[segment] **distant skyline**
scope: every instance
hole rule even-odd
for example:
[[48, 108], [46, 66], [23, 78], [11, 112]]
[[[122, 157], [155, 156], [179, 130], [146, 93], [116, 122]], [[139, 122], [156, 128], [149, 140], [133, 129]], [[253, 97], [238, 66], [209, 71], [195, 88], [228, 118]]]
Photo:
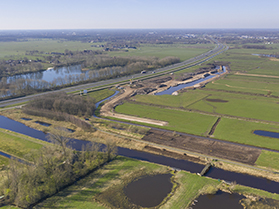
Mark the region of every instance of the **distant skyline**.
[[0, 2], [0, 30], [44, 29], [161, 29], [166, 28], [170, 29], [189, 28], [193, 29], [228, 28], [279, 28], [279, 0], [267, 0], [263, 1], [257, 0], [200, 0], [196, 1], [190, 0], [101, 0], [81, 0], [77, 1], [61, 0], [49, 0], [45, 1], [41, 0], [10, 0]]

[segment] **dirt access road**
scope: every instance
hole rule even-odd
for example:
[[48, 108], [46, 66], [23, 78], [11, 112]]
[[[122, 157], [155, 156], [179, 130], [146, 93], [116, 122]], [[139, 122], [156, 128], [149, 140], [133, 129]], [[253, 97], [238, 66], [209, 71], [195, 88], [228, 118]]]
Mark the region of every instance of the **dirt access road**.
[[236, 72], [235, 75], [239, 75], [250, 76], [259, 77], [274, 78], [279, 78], [279, 76], [265, 75], [256, 74], [252, 74], [242, 73]]
[[125, 99], [130, 97], [133, 93], [135, 91], [128, 86], [124, 89], [124, 92], [120, 95], [107, 102], [101, 107], [100, 114], [101, 116], [118, 118], [119, 119], [124, 119], [126, 120], [138, 122], [150, 124], [162, 126], [164, 126], [168, 125], [168, 122], [150, 119], [137, 117], [128, 115], [120, 114], [114, 112], [114, 107], [121, 103], [121, 101]]

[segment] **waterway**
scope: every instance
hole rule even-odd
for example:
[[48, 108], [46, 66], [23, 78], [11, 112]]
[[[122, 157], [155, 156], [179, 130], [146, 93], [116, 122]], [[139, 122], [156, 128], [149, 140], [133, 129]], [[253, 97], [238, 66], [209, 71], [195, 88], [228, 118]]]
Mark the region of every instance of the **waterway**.
[[227, 67], [223, 66], [223, 71], [221, 72], [216, 73], [212, 75], [210, 75], [206, 77], [196, 80], [192, 82], [187, 83], [178, 85], [179, 86], [171, 87], [168, 89], [164, 91], [156, 93], [155, 95], [170, 95], [174, 92], [187, 87], [193, 87], [193, 86], [202, 82], [204, 82], [218, 75], [220, 75], [226, 72], [226, 68]]
[[[274, 193], [279, 193], [279, 183], [262, 178], [257, 177], [245, 174], [238, 173], [227, 171], [218, 168], [212, 167], [206, 175], [207, 176], [217, 179], [225, 180], [231, 182], [236, 181], [236, 183], [247, 186], [260, 189]], [[199, 164], [188, 161], [177, 159], [175, 159], [159, 155], [129, 149], [120, 147], [118, 147], [118, 153], [119, 155], [132, 158], [168, 166], [188, 171], [192, 173], [196, 173], [201, 172], [204, 166]], [[37, 130], [30, 128], [19, 122], [10, 119], [0, 115], [0, 128], [6, 129], [26, 135], [45, 141], [48, 141], [47, 134]], [[69, 144], [73, 149], [78, 150], [82, 150], [82, 147], [88, 145], [89, 141], [78, 140], [76, 139], [71, 139]]]
[[115, 93], [109, 97], [106, 98], [100, 101], [95, 104], [95, 108], [97, 109], [101, 103], [110, 99], [117, 95], [119, 92], [120, 91], [115, 91]]

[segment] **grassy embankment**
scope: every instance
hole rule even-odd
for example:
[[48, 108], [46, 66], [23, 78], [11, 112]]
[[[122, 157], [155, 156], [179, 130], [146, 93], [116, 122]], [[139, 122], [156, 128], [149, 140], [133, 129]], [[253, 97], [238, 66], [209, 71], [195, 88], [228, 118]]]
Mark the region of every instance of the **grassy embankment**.
[[[146, 174], [169, 172], [167, 167], [122, 157], [117, 157], [117, 159], [109, 163], [97, 171], [91, 174], [87, 177], [79, 181], [74, 185], [65, 189], [54, 196], [39, 204], [35, 208], [83, 208], [106, 208], [112, 202], [122, 204], [127, 201], [124, 196], [116, 195], [110, 199], [99, 199], [100, 196], [105, 194], [113, 188], [123, 188], [123, 185], [129, 176], [137, 176], [137, 173], [142, 174], [142, 170]], [[207, 193], [214, 193], [218, 188], [255, 196], [267, 197], [279, 200], [279, 195], [238, 185], [231, 187], [223, 185], [217, 180], [211, 179], [206, 177], [202, 177], [183, 171], [174, 174], [174, 179], [179, 185], [172, 196], [169, 196], [169, 200], [159, 208], [186, 208], [191, 202], [194, 199], [200, 194]]]
[[3, 129], [0, 129], [0, 151], [2, 151], [13, 156], [26, 159], [28, 160], [27, 154], [28, 154], [33, 150], [37, 150], [41, 148], [45, 145], [49, 145], [49, 143], [40, 140], [24, 135], [7, 130]]
[[102, 89], [104, 90], [99, 90], [90, 92], [86, 95], [94, 98], [96, 102], [98, 102], [114, 94], [115, 92], [115, 91], [108, 89]]

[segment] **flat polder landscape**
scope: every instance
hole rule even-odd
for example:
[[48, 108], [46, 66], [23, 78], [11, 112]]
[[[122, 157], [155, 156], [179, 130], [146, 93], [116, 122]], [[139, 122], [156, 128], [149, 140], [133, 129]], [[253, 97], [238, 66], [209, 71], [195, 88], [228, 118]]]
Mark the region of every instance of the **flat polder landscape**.
[[[279, 105], [279, 37], [277, 30], [179, 30], [147, 30], [118, 30], [34, 31], [30, 33], [9, 33], [13, 40], [0, 38], [0, 182], [0, 208], [179, 208], [216, 208], [215, 203], [233, 201], [229, 204], [235, 208], [279, 208]], [[159, 94], [174, 87], [178, 90], [171, 93]]]

